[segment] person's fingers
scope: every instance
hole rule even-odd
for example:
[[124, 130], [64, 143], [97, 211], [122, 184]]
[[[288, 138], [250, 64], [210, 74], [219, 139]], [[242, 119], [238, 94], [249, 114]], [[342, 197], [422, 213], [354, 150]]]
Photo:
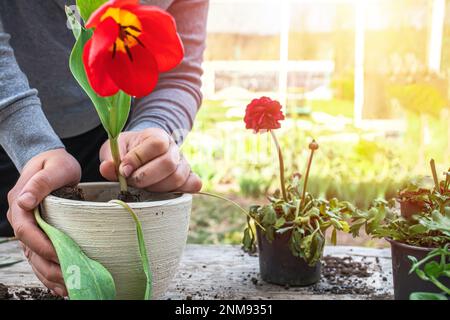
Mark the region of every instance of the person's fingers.
[[106, 180], [111, 181], [116, 181], [118, 180], [117, 176], [114, 162], [111, 160], [106, 160], [100, 163], [100, 173]]
[[68, 295], [67, 290], [64, 285], [63, 287], [58, 283], [53, 282], [48, 280], [37, 268], [35, 268], [33, 264], [31, 264], [33, 271], [41, 282], [50, 290], [56, 294], [63, 297]]
[[149, 162], [138, 169], [132, 174], [128, 181], [132, 186], [139, 188], [145, 188], [149, 186], [153, 185], [161, 181], [169, 176], [174, 173], [177, 169], [180, 162], [180, 154], [177, 146], [173, 144], [169, 151], [157, 158]]
[[148, 186], [146, 189], [150, 191], [157, 192], [167, 192], [176, 190], [185, 184], [187, 180], [190, 175], [191, 170], [189, 165], [183, 156], [175, 172], [170, 175], [166, 178], [159, 182], [153, 185]]
[[152, 160], [155, 159], [168, 152], [169, 148], [173, 142], [172, 142], [170, 137], [166, 133], [161, 130], [154, 130], [148, 136], [135, 147], [130, 149], [127, 153], [123, 156], [121, 164], [119, 169], [121, 174], [126, 178], [130, 177], [134, 171], [147, 163]]
[[55, 251], [51, 243], [47, 237], [38, 227], [33, 214], [24, 210], [14, 202], [10, 208], [8, 219], [12, 226], [16, 237], [35, 253], [48, 260], [58, 263], [58, 259]]
[[[99, 158], [100, 162], [108, 161], [109, 160], [113, 160], [110, 147], [110, 142], [108, 139], [102, 146], [99, 151]], [[128, 146], [128, 141], [127, 137], [130, 133], [121, 133], [118, 139], [119, 151], [120, 155], [122, 156], [127, 152]]]
[[190, 193], [195, 193], [200, 191], [202, 187], [202, 182], [200, 178], [195, 174], [191, 172], [187, 180], [184, 185], [183, 185], [176, 190], [175, 191]]
[[32, 176], [22, 189], [18, 197], [17, 202], [20, 207], [25, 210], [31, 211], [48, 195], [53, 191], [64, 186], [73, 185], [79, 182], [80, 178], [80, 174], [78, 173], [76, 168], [70, 168], [71, 164], [47, 161], [49, 162], [44, 165], [44, 168]]
[[64, 281], [60, 265], [46, 259], [33, 252], [30, 248], [23, 244], [24, 253], [28, 260], [35, 268], [42, 275], [49, 281], [58, 284], [63, 287], [64, 285]]

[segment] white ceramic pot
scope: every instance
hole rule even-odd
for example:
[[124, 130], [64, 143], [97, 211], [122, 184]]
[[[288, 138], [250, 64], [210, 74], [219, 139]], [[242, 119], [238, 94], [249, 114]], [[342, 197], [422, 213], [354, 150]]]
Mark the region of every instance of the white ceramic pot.
[[[69, 235], [82, 249], [88, 256], [104, 265], [111, 273], [115, 282], [117, 294], [116, 299], [143, 299], [145, 290], [145, 276], [143, 272], [139, 253], [134, 220], [123, 207], [108, 201], [117, 197], [119, 189], [118, 183], [83, 183], [78, 186], [84, 191], [87, 201], [76, 201], [50, 196], [43, 200], [41, 214], [45, 221]], [[177, 196], [169, 194], [163, 195], [153, 194], [140, 190], [131, 190], [140, 194], [142, 202], [129, 204], [138, 216], [141, 222], [153, 275], [153, 299], [161, 298], [164, 294], [176, 271], [186, 243], [192, 202], [192, 195], [186, 194]]]

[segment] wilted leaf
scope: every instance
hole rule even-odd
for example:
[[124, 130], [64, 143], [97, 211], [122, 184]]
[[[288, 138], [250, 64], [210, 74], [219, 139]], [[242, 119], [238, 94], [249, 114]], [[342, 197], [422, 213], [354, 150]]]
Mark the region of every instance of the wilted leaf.
[[37, 208], [35, 211], [35, 217], [38, 224], [47, 235], [51, 241], [56, 251], [70, 299], [75, 300], [110, 300], [115, 298], [116, 292], [113, 278], [107, 269], [99, 263], [86, 256], [78, 245], [67, 235], [45, 222], [40, 215]]

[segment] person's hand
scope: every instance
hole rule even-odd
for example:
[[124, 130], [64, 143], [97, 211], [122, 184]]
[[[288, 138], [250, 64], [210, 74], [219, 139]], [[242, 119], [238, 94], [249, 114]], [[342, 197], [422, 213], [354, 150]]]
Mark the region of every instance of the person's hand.
[[68, 153], [63, 149], [57, 149], [42, 153], [32, 158], [23, 169], [19, 179], [14, 187], [8, 194], [9, 212], [8, 210], [7, 217], [14, 231], [15, 235], [21, 243], [25, 254], [36, 275], [45, 286], [58, 295], [66, 296], [67, 292], [56, 253], [51, 243], [47, 237], [38, 226], [34, 217], [33, 211], [45, 197], [55, 190], [63, 186], [74, 185], [78, 183], [81, 177], [81, 168], [77, 161]]
[[[186, 159], [182, 156], [176, 143], [164, 130], [156, 128], [151, 128], [137, 132], [124, 132], [119, 137], [119, 147], [122, 159], [122, 162], [119, 169], [121, 174], [126, 178], [129, 185], [137, 188], [144, 189], [155, 192], [170, 192], [175, 191], [191, 193], [197, 192], [201, 189], [202, 185], [201, 181], [198, 176], [193, 173]], [[117, 177], [113, 160], [111, 155], [109, 141], [106, 141], [100, 150], [100, 172], [105, 179], [112, 181], [117, 181]]]

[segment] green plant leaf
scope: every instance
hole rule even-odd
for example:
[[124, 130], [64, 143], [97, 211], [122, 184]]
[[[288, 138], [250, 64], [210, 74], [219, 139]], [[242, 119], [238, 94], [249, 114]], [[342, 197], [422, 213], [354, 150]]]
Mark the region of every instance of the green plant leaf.
[[146, 278], [146, 288], [144, 298], [144, 300], [150, 300], [152, 296], [152, 274], [149, 262], [148, 255], [143, 234], [142, 227], [140, 222], [137, 216], [128, 204], [122, 201], [118, 200], [111, 200], [110, 202], [118, 204], [125, 208], [132, 217], [136, 225], [136, 229], [139, 249], [143, 270], [145, 274]]
[[286, 222], [286, 219], [284, 217], [280, 217], [282, 218], [277, 219], [275, 224], [275, 228], [278, 229], [284, 226]]
[[338, 230], [334, 229], [332, 231], [331, 239], [331, 243], [334, 245], [338, 244], [337, 243], [337, 231]]
[[111, 137], [114, 138], [118, 136], [125, 126], [129, 115], [131, 104], [131, 97], [122, 91], [120, 91], [115, 95], [110, 98], [110, 103], [111, 107], [110, 112], [109, 124], [110, 132]]
[[78, 9], [79, 7], [80, 14], [84, 21], [87, 21], [93, 12], [107, 1], [108, 0], [77, 0], [76, 2]]
[[66, 286], [69, 294], [69, 298], [73, 300], [111, 300], [115, 298], [116, 292], [113, 277], [107, 269], [99, 263], [86, 256], [81, 249], [75, 242], [75, 241], [61, 231], [46, 223], [41, 217], [38, 209], [35, 209], [34, 215], [38, 224], [50, 239], [56, 251], [59, 261]]
[[83, 62], [82, 60], [83, 50], [86, 43], [92, 36], [92, 31], [82, 28], [79, 36], [76, 42], [71, 54], [69, 63], [70, 69], [73, 75], [79, 84], [90, 98], [94, 105], [96, 109], [102, 124], [107, 132], [110, 133], [109, 118], [109, 114], [110, 104], [108, 99], [98, 96], [93, 90], [90, 85], [85, 71]]
[[411, 300], [448, 300], [446, 296], [442, 294], [433, 293], [421, 292], [414, 292], [413, 294], [412, 292], [409, 298]]
[[267, 226], [273, 226], [276, 222], [277, 219], [276, 214], [274, 208], [270, 205], [265, 205], [261, 210], [261, 214], [263, 215], [262, 219], [261, 224], [266, 227]]

